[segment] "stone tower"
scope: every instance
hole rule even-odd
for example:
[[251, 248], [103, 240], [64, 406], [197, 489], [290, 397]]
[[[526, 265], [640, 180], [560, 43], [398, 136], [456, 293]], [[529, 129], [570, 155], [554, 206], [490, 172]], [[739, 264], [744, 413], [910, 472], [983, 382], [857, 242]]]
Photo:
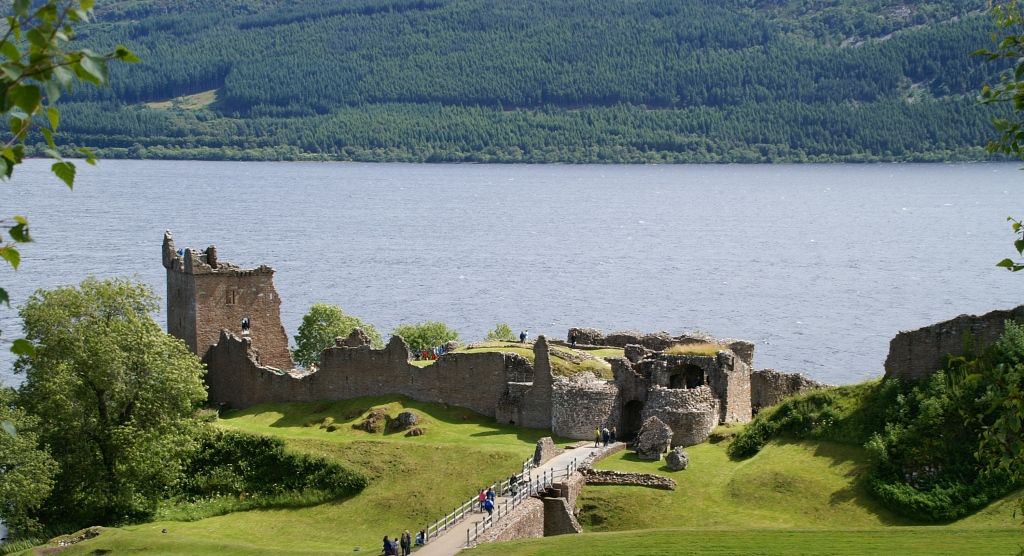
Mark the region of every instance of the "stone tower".
[[[166, 231], [163, 242], [163, 264], [167, 270], [168, 333], [183, 340], [196, 355], [205, 359], [208, 350], [219, 341], [221, 330], [225, 329], [239, 336], [249, 337], [262, 365], [290, 371], [294, 367], [288, 347], [288, 339], [280, 317], [280, 300], [273, 283], [274, 270], [266, 264], [254, 269], [243, 269], [233, 264], [218, 261], [215, 245], [201, 252], [188, 247], [180, 252], [176, 251], [171, 231]], [[243, 320], [249, 324], [248, 330], [243, 330]]]

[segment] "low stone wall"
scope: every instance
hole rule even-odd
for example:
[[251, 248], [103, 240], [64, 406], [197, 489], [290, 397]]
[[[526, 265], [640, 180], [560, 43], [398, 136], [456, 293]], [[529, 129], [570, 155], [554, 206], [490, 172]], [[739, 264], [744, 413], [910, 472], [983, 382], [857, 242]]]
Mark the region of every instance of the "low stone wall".
[[585, 372], [569, 377], [554, 377], [552, 389], [552, 431], [555, 435], [575, 439], [593, 439], [595, 429], [611, 428], [619, 424], [621, 416], [620, 387], [613, 382], [599, 380], [591, 373]]
[[529, 538], [540, 538], [545, 536], [545, 504], [538, 498], [527, 498], [500, 520], [496, 522], [494, 526], [482, 534], [477, 539], [476, 543], [498, 542]]
[[786, 374], [770, 369], [763, 369], [751, 373], [750, 385], [751, 391], [751, 405], [761, 408], [773, 406], [786, 398], [805, 392], [826, 387], [827, 385], [805, 377], [798, 373]]
[[659, 475], [643, 473], [631, 473], [608, 470], [600, 470], [588, 469], [582, 472], [587, 485], [607, 485], [640, 486], [668, 490], [675, 490], [677, 485], [673, 479]]
[[929, 376], [941, 367], [944, 359], [947, 355], [956, 356], [962, 354], [965, 333], [970, 333], [978, 345], [992, 345], [1005, 330], [1005, 321], [1010, 320], [1020, 323], [1024, 322], [1024, 305], [1008, 310], [993, 311], [981, 316], [969, 315], [960, 315], [953, 319], [910, 331], [901, 331], [891, 340], [889, 352], [885, 364], [885, 378], [897, 378], [916, 380]]
[[594, 447], [586, 445], [576, 449], [586, 451], [586, 455], [581, 458], [577, 459], [577, 468], [581, 471], [592, 468], [593, 464], [615, 453], [620, 452], [626, 449], [626, 444], [622, 442], [617, 442], [606, 446]]

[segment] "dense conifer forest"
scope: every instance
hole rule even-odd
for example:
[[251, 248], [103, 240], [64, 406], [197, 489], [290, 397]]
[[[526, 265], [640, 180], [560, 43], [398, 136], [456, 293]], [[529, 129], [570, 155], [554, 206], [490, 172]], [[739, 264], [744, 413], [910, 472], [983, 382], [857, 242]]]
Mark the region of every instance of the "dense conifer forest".
[[62, 139], [68, 146], [90, 146], [106, 157], [225, 159], [318, 159], [376, 161], [576, 162], [735, 162], [983, 159], [998, 107], [976, 105], [975, 98], [982, 85], [998, 81], [1000, 67], [969, 56], [971, 52], [990, 45], [995, 26], [983, 0], [612, 0], [400, 0], [127, 0], [100, 2], [93, 22], [79, 28], [80, 45], [100, 50], [121, 43], [132, 49], [144, 63], [114, 66], [109, 90], [84, 89], [62, 100]]

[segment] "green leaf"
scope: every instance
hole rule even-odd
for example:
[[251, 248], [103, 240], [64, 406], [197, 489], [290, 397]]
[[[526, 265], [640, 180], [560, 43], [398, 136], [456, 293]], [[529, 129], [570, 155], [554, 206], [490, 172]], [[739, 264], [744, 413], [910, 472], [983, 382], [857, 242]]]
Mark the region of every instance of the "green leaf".
[[21, 53], [17, 47], [13, 42], [9, 41], [0, 42], [0, 54], [2, 54], [12, 61], [17, 61], [21, 58]]
[[996, 265], [997, 267], [1008, 268], [1008, 269], [1013, 267], [1014, 263], [1011, 259], [1008, 258], [1001, 261]]
[[15, 14], [22, 16], [26, 16], [31, 6], [30, 0], [15, 0], [12, 7]]
[[39, 130], [44, 137], [51, 150], [57, 147], [56, 146], [53, 140], [52, 133], [49, 129], [43, 128], [41, 127]]
[[15, 85], [9, 92], [10, 100], [17, 106], [29, 114], [33, 114], [39, 109], [42, 96], [42, 92], [39, 86], [33, 85]]
[[0, 249], [0, 257], [6, 260], [16, 271], [20, 263], [20, 253], [13, 246], [6, 246]]
[[115, 50], [115, 57], [120, 60], [129, 63], [139, 63], [141, 60], [134, 55], [128, 48], [122, 45], [118, 45]]
[[35, 357], [35, 352], [33, 344], [25, 339], [16, 339], [13, 343], [10, 351], [17, 355], [33, 358]]
[[91, 151], [84, 147], [77, 149], [77, 152], [85, 156], [85, 161], [89, 164], [93, 166], [97, 164], [98, 159]]
[[2, 72], [4, 77], [13, 82], [21, 78], [23, 71], [20, 64], [12, 63], [0, 65], [0, 72]]
[[0, 422], [0, 428], [7, 432], [11, 437], [16, 439], [18, 435], [17, 433], [17, 429], [13, 422], [5, 420], [6, 421]]
[[69, 188], [73, 188], [73, 185], [76, 172], [75, 166], [71, 162], [63, 161], [52, 164], [51, 168], [54, 174], [68, 185]]
[[7, 292], [4, 288], [0, 288], [0, 303], [2, 303], [8, 306], [9, 307], [10, 305], [9, 300], [9, 296]]
[[8, 233], [15, 242], [22, 243], [27, 243], [33, 241], [29, 233], [28, 223], [24, 218], [16, 217], [18, 223], [9, 229]]
[[[60, 84], [52, 79], [49, 79], [43, 82], [46, 94], [48, 104], [52, 104], [58, 101], [62, 93]], [[52, 107], [47, 110], [55, 110], [57, 109]], [[56, 131], [56, 126], [53, 126], [53, 130]]]
[[93, 9], [94, 4], [94, 0], [81, 0], [80, 3], [79, 3], [82, 9], [88, 11]]

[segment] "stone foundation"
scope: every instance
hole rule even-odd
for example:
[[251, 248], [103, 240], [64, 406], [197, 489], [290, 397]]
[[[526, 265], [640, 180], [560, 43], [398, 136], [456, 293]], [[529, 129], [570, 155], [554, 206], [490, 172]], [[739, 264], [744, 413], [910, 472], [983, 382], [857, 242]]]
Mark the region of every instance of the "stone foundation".
[[675, 490], [677, 485], [673, 479], [659, 475], [642, 473], [631, 473], [608, 470], [599, 470], [587, 469], [583, 473], [587, 485], [604, 485], [637, 486], [668, 490]]
[[827, 385], [807, 378], [798, 373], [790, 374], [781, 373], [772, 369], [763, 369], [752, 373], [750, 382], [751, 392], [751, 402], [754, 407], [761, 408], [773, 406], [788, 397], [809, 391], [826, 387]]
[[545, 536], [545, 504], [538, 498], [527, 498], [489, 529], [477, 538], [476, 543], [498, 542], [529, 538], [540, 538]]

